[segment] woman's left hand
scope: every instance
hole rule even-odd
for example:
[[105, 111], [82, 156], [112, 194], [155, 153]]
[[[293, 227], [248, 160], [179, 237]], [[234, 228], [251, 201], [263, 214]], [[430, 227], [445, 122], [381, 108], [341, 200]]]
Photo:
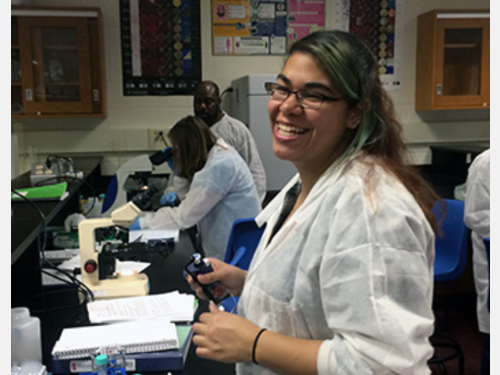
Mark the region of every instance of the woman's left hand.
[[247, 362], [252, 361], [252, 350], [254, 340], [260, 328], [246, 319], [234, 314], [220, 311], [214, 303], [210, 301], [209, 308], [210, 312], [201, 314], [199, 321], [193, 325], [193, 333], [194, 331], [193, 343], [197, 346], [196, 353], [198, 356], [226, 363]]

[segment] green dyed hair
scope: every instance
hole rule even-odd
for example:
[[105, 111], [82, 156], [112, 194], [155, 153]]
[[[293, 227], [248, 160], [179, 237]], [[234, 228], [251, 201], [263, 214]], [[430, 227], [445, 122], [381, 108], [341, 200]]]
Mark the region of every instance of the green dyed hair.
[[309, 55], [314, 59], [329, 78], [332, 84], [337, 88], [348, 103], [349, 108], [353, 108], [359, 105], [362, 111], [362, 117], [351, 144], [343, 157], [362, 149], [368, 144], [372, 143], [383, 136], [389, 122], [393, 122], [395, 118], [393, 109], [387, 113], [378, 105], [381, 100], [386, 102], [390, 100], [381, 86], [377, 63], [374, 56], [364, 43], [354, 35], [346, 32], [336, 30], [334, 31], [320, 31], [312, 33], [294, 43], [289, 50], [289, 56], [295, 53], [304, 53]]
[[347, 102], [349, 108], [358, 107], [362, 112], [360, 123], [356, 129], [350, 145], [336, 162], [341, 163], [358, 151], [362, 151], [376, 158], [381, 165], [399, 179], [414, 197], [423, 211], [434, 230], [439, 234], [439, 226], [431, 210], [432, 206], [440, 198], [413, 167], [407, 162], [407, 149], [402, 136], [402, 127], [397, 117], [393, 102], [382, 86], [380, 81], [378, 64], [374, 56], [365, 44], [355, 36], [346, 32], [336, 30], [314, 32], [292, 44], [288, 54], [303, 53], [309, 55], [329, 78], [333, 86], [337, 88]]

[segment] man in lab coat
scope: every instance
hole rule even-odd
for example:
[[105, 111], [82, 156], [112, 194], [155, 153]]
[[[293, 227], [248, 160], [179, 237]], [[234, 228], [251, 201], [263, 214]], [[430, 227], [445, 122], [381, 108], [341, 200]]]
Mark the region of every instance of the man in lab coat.
[[221, 100], [218, 85], [211, 81], [202, 81], [196, 86], [194, 94], [194, 109], [195, 115], [203, 120], [211, 129], [216, 136], [222, 138], [225, 142], [234, 147], [247, 164], [250, 170], [262, 204], [266, 194], [266, 174], [254, 139], [249, 129], [240, 121], [223, 112], [221, 108]]
[[481, 372], [482, 375], [489, 374], [490, 319], [490, 314], [488, 306], [489, 294], [489, 280], [488, 261], [484, 243], [484, 237], [490, 237], [490, 150], [488, 149], [475, 158], [469, 170], [467, 181], [467, 186], [465, 202], [465, 215], [464, 220], [466, 224], [472, 231], [473, 257], [473, 264], [474, 278], [477, 295], [477, 313], [479, 329], [484, 335], [483, 358]]

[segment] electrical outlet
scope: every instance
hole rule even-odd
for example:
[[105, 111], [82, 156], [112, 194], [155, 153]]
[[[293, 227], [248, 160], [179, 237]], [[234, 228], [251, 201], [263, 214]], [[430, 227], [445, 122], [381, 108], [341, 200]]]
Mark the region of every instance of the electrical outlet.
[[156, 129], [148, 129], [148, 144], [150, 149], [158, 149], [164, 147], [165, 147], [165, 145], [162, 138], [166, 139], [166, 132], [162, 130]]

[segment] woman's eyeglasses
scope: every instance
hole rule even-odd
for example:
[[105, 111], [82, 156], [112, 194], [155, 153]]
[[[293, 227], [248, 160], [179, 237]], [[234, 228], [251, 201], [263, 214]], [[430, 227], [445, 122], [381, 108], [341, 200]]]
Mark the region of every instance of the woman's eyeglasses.
[[265, 88], [268, 94], [272, 99], [276, 101], [281, 102], [285, 101], [291, 94], [295, 94], [295, 95], [300, 106], [304, 108], [309, 108], [316, 109], [320, 108], [324, 101], [341, 101], [345, 99], [341, 98], [338, 98], [324, 95], [313, 91], [307, 90], [300, 90], [292, 91], [287, 88], [276, 83], [268, 82], [265, 84]]

